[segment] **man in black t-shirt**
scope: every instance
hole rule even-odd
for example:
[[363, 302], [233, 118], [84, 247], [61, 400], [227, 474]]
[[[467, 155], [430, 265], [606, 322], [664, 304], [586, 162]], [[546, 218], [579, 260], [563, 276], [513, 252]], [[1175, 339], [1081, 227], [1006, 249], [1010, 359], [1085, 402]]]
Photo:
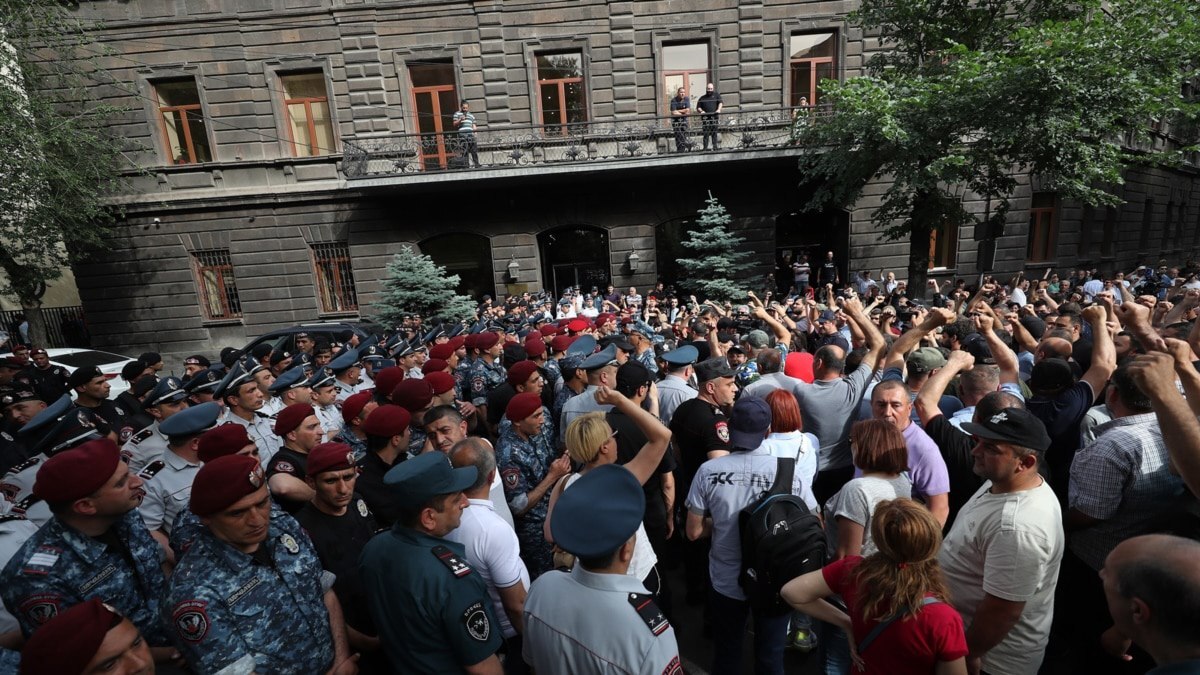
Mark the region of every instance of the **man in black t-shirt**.
[[818, 287], [823, 287], [827, 284], [831, 284], [836, 288], [840, 282], [840, 277], [837, 265], [834, 259], [834, 255], [832, 251], [828, 251], [824, 260], [818, 270]]
[[722, 110], [723, 104], [721, 97], [715, 91], [714, 83], [709, 82], [706, 88], [706, 93], [697, 99], [696, 110], [701, 114], [703, 147], [707, 151], [711, 137], [714, 150], [719, 149], [718, 129], [719, 125], [719, 114]]
[[[674, 473], [676, 462], [672, 453], [665, 453], [656, 471], [643, 486], [646, 498], [644, 525], [649, 540], [659, 559], [665, 555], [665, 544], [673, 530], [673, 521], [667, 517], [675, 502]], [[656, 397], [650, 395], [653, 384], [653, 378], [648, 369], [639, 362], [631, 360], [619, 367], [616, 378], [616, 389], [641, 408], [649, 397], [651, 414], [658, 414]], [[633, 459], [647, 442], [646, 438], [633, 420], [615, 408], [606, 414], [608, 425], [616, 432], [618, 463], [623, 464]]]
[[308, 455], [308, 474], [303, 478], [314, 494], [313, 499], [295, 514], [297, 520], [310, 536], [324, 569], [337, 575], [333, 589], [341, 605], [352, 650], [363, 654], [359, 672], [386, 672], [379, 668], [384, 662], [377, 638], [377, 632], [368, 610], [365, 588], [358, 570], [358, 561], [363, 548], [378, 529], [372, 513], [364, 500], [354, 492], [357, 476], [352, 450], [347, 444], [328, 442], [316, 446]]

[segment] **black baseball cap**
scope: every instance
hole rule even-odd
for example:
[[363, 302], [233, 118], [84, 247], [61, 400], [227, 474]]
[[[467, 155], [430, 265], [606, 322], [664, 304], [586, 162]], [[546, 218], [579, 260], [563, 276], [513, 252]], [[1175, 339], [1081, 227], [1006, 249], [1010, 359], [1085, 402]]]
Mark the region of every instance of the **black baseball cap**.
[[724, 377], [732, 377], [737, 373], [735, 369], [729, 366], [728, 360], [724, 357], [712, 357], [695, 365], [695, 369], [697, 381], [701, 383]]
[[1043, 452], [1049, 447], [1051, 440], [1042, 421], [1026, 409], [1020, 408], [1006, 408], [986, 417], [981, 418], [978, 422], [967, 422], [962, 425], [963, 430], [979, 438], [1011, 444]]

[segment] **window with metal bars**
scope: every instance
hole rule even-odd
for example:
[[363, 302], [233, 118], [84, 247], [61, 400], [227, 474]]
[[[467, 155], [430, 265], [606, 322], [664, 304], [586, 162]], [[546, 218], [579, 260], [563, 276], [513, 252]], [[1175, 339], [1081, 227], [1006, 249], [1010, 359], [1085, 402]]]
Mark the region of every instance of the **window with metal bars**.
[[206, 318], [214, 320], [240, 318], [242, 311], [229, 250], [225, 249], [192, 251], [200, 303]]
[[312, 245], [312, 253], [318, 294], [321, 304], [321, 312], [326, 313], [337, 313], [356, 312], [358, 308], [357, 295], [349, 251], [347, 243], [321, 243]]

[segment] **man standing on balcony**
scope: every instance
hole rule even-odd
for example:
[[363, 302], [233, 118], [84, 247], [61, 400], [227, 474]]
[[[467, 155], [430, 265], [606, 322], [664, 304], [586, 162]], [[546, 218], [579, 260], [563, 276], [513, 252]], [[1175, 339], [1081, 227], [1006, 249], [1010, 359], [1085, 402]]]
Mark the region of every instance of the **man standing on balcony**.
[[677, 152], [686, 152], [691, 145], [686, 136], [688, 125], [688, 116], [691, 111], [690, 98], [685, 95], [684, 87], [679, 87], [674, 98], [670, 102], [669, 108], [672, 119], [672, 128], [674, 132]]
[[469, 104], [464, 101], [461, 105], [460, 110], [453, 115], [452, 120], [454, 127], [458, 130], [461, 146], [462, 157], [466, 160], [468, 153], [476, 168], [480, 166], [478, 154], [478, 149], [475, 136], [476, 121], [474, 115], [469, 112]]
[[701, 113], [703, 148], [708, 150], [710, 137], [714, 151], [719, 148], [718, 132], [719, 126], [719, 114], [722, 110], [723, 102], [720, 95], [715, 92], [714, 84], [709, 82], [706, 89], [706, 93], [697, 100], [696, 111]]

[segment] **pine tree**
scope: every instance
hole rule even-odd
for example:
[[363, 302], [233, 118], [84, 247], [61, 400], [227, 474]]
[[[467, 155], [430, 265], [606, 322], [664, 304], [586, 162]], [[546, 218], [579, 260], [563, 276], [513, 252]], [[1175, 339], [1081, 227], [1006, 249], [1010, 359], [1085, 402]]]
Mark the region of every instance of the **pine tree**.
[[475, 315], [475, 303], [468, 297], [460, 295], [455, 291], [461, 278], [457, 275], [447, 275], [444, 266], [438, 265], [427, 255], [416, 252], [407, 245], [402, 252], [395, 255], [386, 268], [387, 273], [381, 298], [372, 304], [378, 321], [386, 326], [392, 327], [400, 325], [404, 315], [413, 314], [428, 318], [441, 318], [455, 321], [473, 319]]
[[679, 258], [676, 262], [684, 269], [685, 277], [680, 284], [692, 291], [702, 300], [737, 301], [746, 298], [746, 290], [738, 279], [744, 272], [750, 254], [744, 250], [745, 240], [727, 229], [731, 219], [723, 206], [710, 192], [704, 208], [699, 211], [699, 219], [681, 244], [694, 254], [690, 258]]

